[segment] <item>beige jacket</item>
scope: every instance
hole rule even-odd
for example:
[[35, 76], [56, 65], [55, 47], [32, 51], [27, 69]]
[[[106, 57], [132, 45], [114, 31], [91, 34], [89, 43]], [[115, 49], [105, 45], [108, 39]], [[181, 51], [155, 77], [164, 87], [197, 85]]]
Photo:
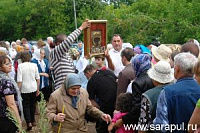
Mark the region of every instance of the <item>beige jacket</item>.
[[[78, 109], [73, 108], [71, 98], [67, 95], [65, 90], [63, 86], [61, 88], [52, 93], [47, 106], [47, 117], [51, 123], [52, 121], [53, 123], [53, 119], [56, 114], [62, 112], [63, 105], [65, 106], [64, 109], [64, 114], [66, 115], [64, 121], [65, 122], [62, 122], [61, 132], [59, 133], [84, 133], [88, 131], [87, 123], [85, 119], [85, 116], [86, 112], [90, 115], [96, 118], [100, 118], [103, 113], [98, 109], [92, 105], [88, 97], [88, 94], [86, 90], [82, 88], [80, 90], [80, 94], [78, 102], [77, 100], [77, 105]], [[55, 122], [58, 124], [53, 124], [53, 131], [57, 133], [59, 125], [59, 122]]]

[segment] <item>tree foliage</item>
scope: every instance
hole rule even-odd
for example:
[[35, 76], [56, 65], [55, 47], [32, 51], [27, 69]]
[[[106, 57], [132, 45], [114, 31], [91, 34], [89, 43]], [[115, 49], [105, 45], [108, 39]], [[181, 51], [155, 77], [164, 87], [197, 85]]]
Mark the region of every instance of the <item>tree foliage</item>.
[[191, 38], [199, 39], [200, 24], [198, 11], [200, 11], [199, 5], [200, 3], [198, 0], [189, 1], [187, 0], [178, 0], [180, 1], [172, 0], [138, 0], [130, 6], [125, 5], [121, 5], [119, 8], [115, 9], [114, 6], [108, 6], [102, 15], [106, 19], [108, 20], [109, 24], [108, 28], [109, 30], [109, 38], [111, 38], [112, 34], [116, 33], [120, 33], [124, 39], [125, 42], [130, 42], [133, 44], [143, 43], [144, 44], [149, 44], [152, 40], [157, 39], [161, 41], [161, 43], [179, 43], [181, 44]]
[[[30, 40], [32, 39], [36, 40], [40, 38], [45, 38], [48, 36], [54, 36], [60, 33], [64, 33], [68, 34], [75, 29], [74, 26], [74, 19], [73, 0], [1, 0], [0, 5], [0, 24], [1, 22], [0, 40], [15, 40], [19, 38], [25, 37]], [[85, 18], [93, 19], [97, 19], [98, 14], [100, 14], [103, 8], [103, 4], [98, 0], [76, 0], [77, 15], [78, 21], [78, 27]], [[8, 5], [13, 8], [7, 8]]]

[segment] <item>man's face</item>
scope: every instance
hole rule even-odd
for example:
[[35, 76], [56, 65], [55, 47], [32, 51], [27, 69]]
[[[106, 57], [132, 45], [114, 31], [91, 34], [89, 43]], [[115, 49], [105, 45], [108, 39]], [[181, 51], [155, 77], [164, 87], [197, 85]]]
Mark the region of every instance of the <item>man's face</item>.
[[121, 61], [124, 66], [125, 66], [125, 56], [121, 56]]
[[28, 44], [24, 44], [24, 51], [29, 51], [29, 45]]
[[87, 72], [83, 74], [85, 75], [87, 79], [90, 79], [92, 75], [91, 72]]
[[116, 51], [120, 51], [122, 48], [122, 43], [123, 43], [120, 37], [121, 36], [114, 36], [112, 40], [112, 43], [113, 47]]

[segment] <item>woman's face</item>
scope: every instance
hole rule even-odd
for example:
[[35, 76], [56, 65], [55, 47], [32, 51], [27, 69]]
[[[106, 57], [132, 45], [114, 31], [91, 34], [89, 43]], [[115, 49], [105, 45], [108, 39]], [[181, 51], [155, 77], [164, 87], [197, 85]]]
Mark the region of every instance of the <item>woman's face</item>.
[[77, 85], [78, 86], [73, 86], [68, 89], [68, 94], [71, 96], [76, 96], [80, 93], [80, 89], [81, 87]]
[[15, 49], [16, 49], [16, 44], [12, 44], [12, 48]]
[[40, 58], [43, 59], [44, 59], [45, 55], [45, 51], [43, 50], [41, 50], [40, 53]]
[[6, 61], [0, 68], [0, 70], [6, 73], [8, 73], [12, 71], [12, 64], [10, 60], [8, 59], [6, 59]]

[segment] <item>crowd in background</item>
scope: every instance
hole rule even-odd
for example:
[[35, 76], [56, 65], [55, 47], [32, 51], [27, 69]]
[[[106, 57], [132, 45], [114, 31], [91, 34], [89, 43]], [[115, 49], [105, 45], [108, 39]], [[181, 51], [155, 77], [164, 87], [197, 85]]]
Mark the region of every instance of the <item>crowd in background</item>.
[[[48, 37], [46, 42], [40, 39], [38, 40], [36, 45], [32, 45], [24, 38], [15, 42], [0, 41], [0, 93], [1, 97], [0, 102], [0, 132], [5, 132], [14, 133], [18, 128], [8, 119], [6, 107], [10, 107], [21, 126], [21, 117], [24, 117], [26, 122], [28, 131], [32, 130], [32, 127], [36, 126], [35, 114], [36, 110], [36, 102], [40, 100], [40, 93], [43, 93], [44, 98], [47, 102], [47, 117], [51, 123], [54, 133], [59, 131], [69, 133], [80, 132], [89, 132], [87, 125], [93, 123], [95, 127], [95, 132], [102, 133], [114, 132], [119, 133], [148, 132], [154, 132], [151, 125], [166, 125], [159, 129], [160, 132], [169, 132], [170, 130], [174, 132], [198, 132], [200, 123], [200, 62], [198, 58], [200, 50], [199, 42], [194, 39], [189, 40], [183, 45], [174, 44], [168, 45], [155, 42], [147, 46], [141, 45], [134, 46], [125, 44], [119, 34], [113, 35], [105, 53], [89, 57], [84, 55], [84, 43], [78, 42], [77, 48], [72, 48], [72, 44], [78, 37], [84, 29], [90, 27], [90, 23], [86, 20], [82, 25], [68, 36], [64, 34], [60, 34], [55, 37]], [[128, 130], [124, 128], [123, 124], [143, 125], [145, 128], [132, 129]], [[166, 128], [169, 125], [175, 124], [180, 125], [184, 123], [185, 127], [180, 127], [172, 129], [172, 127]], [[59, 129], [59, 122], [63, 123], [62, 129]]]

